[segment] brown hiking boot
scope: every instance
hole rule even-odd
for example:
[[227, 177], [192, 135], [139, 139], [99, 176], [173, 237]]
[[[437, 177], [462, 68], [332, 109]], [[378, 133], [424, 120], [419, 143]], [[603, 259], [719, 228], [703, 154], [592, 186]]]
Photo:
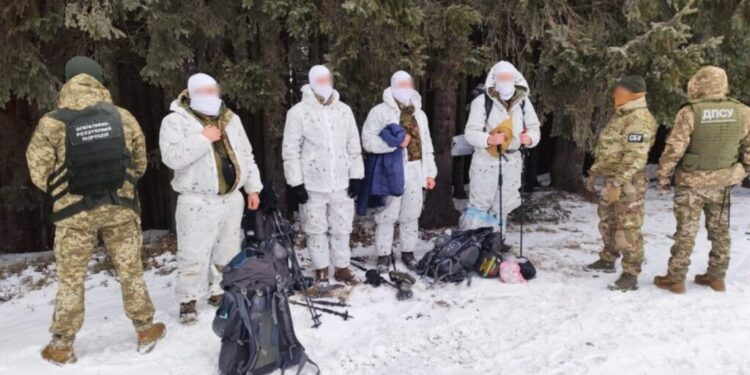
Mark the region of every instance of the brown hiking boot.
[[656, 276], [654, 279], [654, 284], [659, 288], [664, 289], [676, 294], [682, 294], [686, 293], [685, 283], [683, 279], [683, 281], [674, 281], [668, 276]]
[[56, 365], [61, 366], [67, 364], [71, 364], [76, 362], [77, 358], [74, 352], [73, 345], [73, 338], [69, 338], [58, 335], [53, 335], [52, 339], [49, 344], [45, 347], [41, 353], [42, 358]]
[[613, 273], [616, 271], [615, 266], [615, 262], [608, 261], [600, 259], [583, 267], [585, 271], [589, 271], [609, 273]]
[[695, 276], [694, 282], [699, 285], [710, 287], [712, 289], [717, 292], [725, 292], [726, 288], [724, 280], [722, 279], [712, 277], [707, 274], [700, 274]]
[[408, 270], [413, 270], [415, 269], [417, 265], [417, 261], [415, 257], [413, 252], [402, 252], [401, 256], [401, 260], [402, 262]]
[[391, 257], [387, 255], [385, 256], [378, 256], [377, 263], [377, 269], [378, 273], [383, 274], [388, 272], [390, 268], [391, 261]]
[[346, 268], [336, 268], [334, 274], [334, 279], [337, 281], [342, 282], [348, 285], [358, 285], [360, 282], [354, 275], [348, 267]]
[[329, 271], [328, 267], [324, 268], [323, 268], [315, 270], [314, 279], [316, 285], [323, 285], [328, 284], [329, 280]]
[[220, 305], [223, 299], [223, 294], [220, 294], [216, 295], [212, 295], [208, 300], [209, 305], [217, 307]]
[[144, 330], [138, 332], [138, 344], [137, 351], [142, 354], [149, 353], [160, 340], [165, 336], [166, 332], [166, 328], [164, 324], [159, 322], [153, 324], [148, 328]]
[[188, 325], [194, 324], [197, 320], [197, 316], [196, 301], [195, 300], [185, 303], [180, 303], [180, 323]]

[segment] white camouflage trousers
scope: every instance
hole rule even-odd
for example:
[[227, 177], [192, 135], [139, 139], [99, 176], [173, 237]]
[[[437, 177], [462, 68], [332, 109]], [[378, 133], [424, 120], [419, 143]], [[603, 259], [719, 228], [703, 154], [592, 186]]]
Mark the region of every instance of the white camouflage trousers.
[[418, 241], [418, 222], [423, 206], [423, 187], [425, 182], [422, 174], [421, 161], [417, 160], [406, 163], [404, 170], [405, 186], [404, 193], [401, 197], [392, 196], [386, 197], [385, 206], [377, 210], [374, 217], [376, 224], [375, 239], [377, 256], [391, 255], [394, 236], [394, 225], [399, 222], [400, 251], [405, 252], [414, 252]]
[[349, 242], [352, 229], [355, 208], [353, 199], [348, 196], [346, 189], [330, 193], [324, 193], [308, 191], [309, 198], [307, 202], [299, 207], [303, 231], [306, 235], [308, 249], [315, 269], [327, 268], [332, 262], [335, 268], [345, 268], [349, 266], [351, 254]]
[[[507, 217], [509, 213], [521, 205], [521, 197], [520, 193], [522, 169], [523, 165], [521, 152], [506, 154], [502, 160], [503, 184], [500, 190], [498, 185], [499, 171], [498, 163], [489, 164], [482, 160], [474, 160], [470, 168], [469, 203], [460, 220], [459, 227], [462, 230], [491, 226], [497, 231], [502, 230], [504, 234], [507, 224]], [[502, 195], [502, 213], [500, 202]]]
[[222, 278], [221, 270], [240, 250], [242, 237], [241, 222], [244, 210], [244, 200], [239, 190], [225, 195], [181, 194], [178, 198], [176, 212], [176, 225], [178, 246], [177, 259], [178, 271], [176, 285], [178, 301], [183, 303], [205, 297], [208, 288], [212, 295], [223, 293], [220, 284]]

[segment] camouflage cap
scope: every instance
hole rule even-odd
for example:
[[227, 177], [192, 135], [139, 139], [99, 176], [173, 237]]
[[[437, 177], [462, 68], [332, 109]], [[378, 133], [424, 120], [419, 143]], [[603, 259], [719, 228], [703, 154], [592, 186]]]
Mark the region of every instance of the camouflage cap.
[[79, 74], [89, 74], [100, 82], [103, 82], [103, 72], [101, 66], [94, 60], [88, 57], [82, 56], [75, 56], [68, 61], [65, 66], [65, 79], [68, 81], [75, 76]]
[[728, 93], [728, 79], [725, 70], [719, 67], [713, 66], [705, 66], [700, 69], [692, 76], [687, 85], [688, 97], [692, 99], [723, 97]]

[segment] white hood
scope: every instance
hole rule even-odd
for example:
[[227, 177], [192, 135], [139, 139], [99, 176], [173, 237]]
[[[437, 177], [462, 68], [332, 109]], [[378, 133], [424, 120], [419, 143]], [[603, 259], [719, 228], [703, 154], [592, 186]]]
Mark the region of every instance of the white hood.
[[[498, 68], [504, 61], [500, 61], [493, 66], [487, 76], [485, 83], [485, 90], [487, 90], [491, 87], [494, 87], [496, 82], [495, 78]], [[524, 88], [525, 93], [526, 97], [530, 95], [530, 92], [528, 84], [524, 76], [515, 68], [515, 86]]]

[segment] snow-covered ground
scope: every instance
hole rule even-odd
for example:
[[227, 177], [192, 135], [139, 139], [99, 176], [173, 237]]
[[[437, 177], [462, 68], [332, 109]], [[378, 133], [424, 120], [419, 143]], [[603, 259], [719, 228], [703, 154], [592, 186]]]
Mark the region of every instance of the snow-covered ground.
[[[323, 374], [742, 374], [750, 374], [750, 256], [747, 250], [750, 244], [750, 189], [736, 189], [733, 195], [732, 225], [732, 261], [727, 281], [729, 290], [723, 295], [689, 282], [687, 295], [673, 295], [652, 286], [651, 279], [665, 271], [675, 225], [670, 198], [650, 190], [645, 228], [647, 258], [638, 292], [624, 293], [608, 291], [606, 287], [617, 275], [593, 275], [582, 271], [581, 266], [595, 259], [600, 243], [597, 231], [595, 205], [572, 198], [560, 204], [572, 213], [566, 222], [528, 225], [525, 238], [526, 252], [540, 270], [537, 279], [523, 285], [508, 285], [495, 280], [473, 279], [472, 285], [438, 285], [429, 289], [422, 280], [415, 288], [415, 299], [397, 303], [392, 289], [360, 287], [351, 295], [349, 312], [355, 319], [348, 321], [324, 314], [322, 327], [312, 330], [307, 310], [294, 306], [296, 330], [310, 357], [321, 366]], [[86, 281], [86, 320], [75, 344], [79, 363], [61, 368], [44, 363], [38, 353], [47, 341], [55, 291], [54, 283], [0, 304], [0, 374], [215, 374], [220, 343], [209, 327], [214, 313], [202, 304], [199, 324], [188, 327], [179, 325], [174, 290], [174, 275], [151, 270], [146, 276], [157, 310], [156, 318], [169, 326], [166, 338], [148, 356], [135, 353], [135, 335], [122, 310], [118, 282], [106, 273], [95, 274]], [[703, 228], [699, 233], [689, 279], [705, 270], [709, 245]], [[517, 245], [519, 228], [512, 226], [509, 240]], [[372, 249], [358, 248], [357, 255], [369, 253]], [[422, 253], [432, 245], [423, 241]]]

